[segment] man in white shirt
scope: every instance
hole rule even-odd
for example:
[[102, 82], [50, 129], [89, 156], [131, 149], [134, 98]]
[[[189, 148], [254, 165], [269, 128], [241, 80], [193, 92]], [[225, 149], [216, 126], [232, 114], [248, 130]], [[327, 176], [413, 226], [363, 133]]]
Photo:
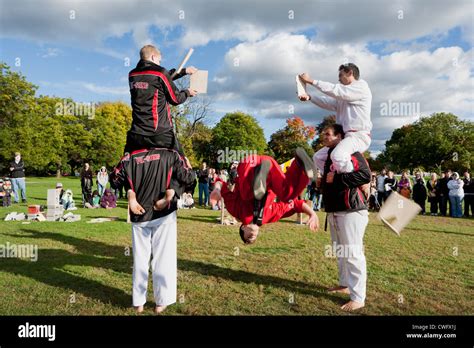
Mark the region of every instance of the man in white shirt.
[[[300, 100], [305, 101], [309, 100], [316, 105], [324, 109], [336, 112], [336, 123], [341, 125], [345, 134], [343, 139], [331, 153], [331, 159], [333, 163], [332, 170], [341, 173], [347, 173], [354, 170], [351, 160], [351, 153], [358, 152], [364, 153], [369, 147], [371, 142], [370, 135], [372, 124], [370, 117], [371, 109], [372, 95], [369, 87], [366, 81], [359, 79], [360, 74], [357, 66], [353, 62], [339, 66], [339, 84], [335, 84], [318, 80], [314, 80], [306, 73], [299, 75], [302, 81], [315, 87], [327, 96], [316, 96], [308, 95], [300, 96]], [[322, 147], [313, 157], [316, 166], [323, 172], [324, 168], [324, 164], [327, 158], [328, 151], [328, 147]]]

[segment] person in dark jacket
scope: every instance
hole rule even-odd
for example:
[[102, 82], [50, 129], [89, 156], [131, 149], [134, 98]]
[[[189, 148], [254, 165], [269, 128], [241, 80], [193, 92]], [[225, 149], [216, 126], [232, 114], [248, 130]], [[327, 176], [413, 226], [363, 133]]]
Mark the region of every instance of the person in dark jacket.
[[428, 200], [430, 203], [430, 215], [435, 216], [439, 215], [438, 214], [438, 206], [440, 197], [439, 192], [439, 181], [437, 178], [437, 174], [435, 173], [431, 173], [431, 177], [429, 181], [427, 182]]
[[197, 171], [198, 183], [198, 190], [199, 204], [201, 207], [204, 203], [204, 205], [207, 206], [209, 201], [209, 170], [207, 166], [206, 162], [202, 162], [202, 164], [201, 168]]
[[15, 152], [15, 156], [14, 161], [10, 162], [10, 177], [13, 189], [14, 197], [14, 203], [19, 203], [19, 197], [21, 191], [22, 203], [27, 203], [26, 196], [25, 169], [24, 163], [19, 152]]
[[[184, 186], [191, 185], [195, 176], [193, 170], [183, 165], [183, 160], [176, 151], [165, 149], [155, 149], [132, 154], [126, 154], [110, 175], [110, 181], [111, 187], [124, 186], [128, 194], [133, 194], [144, 212], [140, 214], [131, 213], [133, 262], [132, 285], [132, 295], [133, 305], [138, 313], [143, 312], [146, 303], [150, 265], [152, 270], [153, 290], [156, 305], [154, 311], [158, 314], [164, 311], [167, 306], [176, 302], [177, 294], [177, 200], [175, 196], [168, 207], [159, 211], [153, 209], [157, 197], [167, 189], [171, 178], [169, 173]], [[184, 160], [189, 163], [186, 157]]]
[[132, 115], [132, 124], [128, 133], [124, 152], [130, 153], [137, 150], [156, 148], [162, 148], [175, 149], [183, 155], [181, 148], [175, 136], [170, 110], [170, 105], [178, 105], [184, 103], [188, 97], [196, 96], [197, 92], [191, 89], [179, 90], [173, 81], [187, 75], [192, 74], [198, 70], [193, 67], [184, 68], [173, 76], [175, 69], [168, 71], [160, 65], [161, 53], [157, 48], [151, 45], [146, 45], [140, 51], [140, 60], [135, 68], [129, 72], [129, 84], [131, 97]]
[[[439, 181], [439, 203], [440, 215], [445, 216], [448, 214], [450, 215], [448, 216], [452, 216], [452, 209], [449, 198], [449, 193], [448, 182], [451, 180], [452, 172], [451, 170], [446, 170], [442, 175]], [[448, 207], [448, 203], [449, 205], [449, 210]]]
[[384, 185], [385, 193], [384, 200], [387, 200], [390, 195], [392, 192], [396, 192], [398, 184], [398, 182], [394, 176], [394, 172], [392, 171], [388, 171], [388, 174], [384, 181]]
[[415, 178], [413, 188], [413, 199], [421, 208], [421, 214], [424, 215], [425, 213], [425, 204], [427, 196], [427, 191], [424, 180], [420, 171], [415, 173]]
[[88, 163], [85, 163], [80, 175], [81, 182], [82, 196], [84, 206], [92, 205], [92, 199], [93, 173]]
[[103, 208], [109, 209], [116, 208], [117, 206], [116, 202], [116, 198], [115, 196], [110, 189], [105, 189], [104, 193], [100, 200], [100, 206]]
[[339, 285], [327, 290], [331, 292], [336, 292], [350, 295], [350, 300], [340, 308], [345, 311], [352, 311], [364, 307], [365, 303], [367, 274], [366, 269], [366, 261], [363, 249], [363, 239], [368, 220], [367, 198], [364, 194], [365, 187], [369, 185], [371, 178], [371, 171], [367, 162], [361, 153], [355, 153], [350, 156], [355, 171], [348, 173], [339, 173], [330, 170], [332, 163], [330, 153], [343, 138], [343, 131], [340, 125], [335, 124], [324, 128], [323, 144], [329, 148], [329, 155], [324, 167], [324, 172], [321, 182], [327, 220], [330, 226], [333, 250], [338, 260], [339, 278]]
[[[464, 186], [463, 185], [464, 193], [464, 217], [469, 217], [470, 214], [474, 217], [474, 179], [470, 177], [470, 173], [466, 171], [464, 174], [464, 180], [463, 178]], [[471, 213], [468, 211], [471, 210]]]

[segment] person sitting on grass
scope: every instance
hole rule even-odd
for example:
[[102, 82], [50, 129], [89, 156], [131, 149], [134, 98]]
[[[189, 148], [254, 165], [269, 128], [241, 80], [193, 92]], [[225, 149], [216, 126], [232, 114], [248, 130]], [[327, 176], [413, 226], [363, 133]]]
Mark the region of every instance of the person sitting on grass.
[[92, 207], [95, 208], [100, 208], [101, 197], [100, 196], [98, 190], [94, 190], [92, 196]]
[[[315, 212], [303, 200], [297, 199], [306, 186], [309, 179], [313, 179], [316, 172], [311, 159], [302, 148], [297, 148], [295, 159], [284, 174], [279, 164], [270, 156], [258, 155], [250, 155], [238, 164], [237, 171], [237, 177], [228, 183], [218, 180], [211, 195], [212, 201], [219, 201], [223, 196], [225, 206], [229, 213], [242, 222], [239, 231], [242, 241], [246, 244], [251, 244], [255, 242], [261, 225], [278, 221], [283, 218], [288, 217], [296, 213], [306, 213], [309, 217], [307, 224], [312, 231], [316, 231], [319, 227], [319, 220]], [[278, 198], [278, 203], [274, 200]]]
[[63, 196], [63, 198], [62, 198], [64, 210], [77, 210], [77, 207], [75, 207], [75, 202], [74, 202], [72, 190], [68, 189]]
[[103, 208], [109, 209], [116, 208], [117, 206], [116, 202], [116, 198], [113, 194], [110, 189], [105, 189], [104, 195], [101, 198], [100, 202], [100, 206]]
[[10, 207], [11, 205], [11, 201], [12, 189], [10, 180], [8, 178], [4, 180], [0, 178], [0, 197], [2, 200], [2, 206], [5, 207]]

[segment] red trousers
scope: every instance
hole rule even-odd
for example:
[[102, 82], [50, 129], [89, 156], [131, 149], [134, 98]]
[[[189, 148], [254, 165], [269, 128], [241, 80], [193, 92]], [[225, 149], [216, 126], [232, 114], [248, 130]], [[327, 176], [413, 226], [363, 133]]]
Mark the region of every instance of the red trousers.
[[280, 166], [272, 157], [264, 155], [251, 155], [239, 163], [237, 170], [238, 172], [238, 191], [242, 200], [254, 200], [253, 189], [255, 166], [260, 165], [263, 160], [271, 161], [271, 165], [267, 179], [267, 192], [269, 189], [274, 192], [280, 201], [286, 202], [295, 199], [301, 194], [308, 184], [309, 180], [303, 168], [298, 164], [296, 158], [287, 169], [286, 173], [283, 172]]

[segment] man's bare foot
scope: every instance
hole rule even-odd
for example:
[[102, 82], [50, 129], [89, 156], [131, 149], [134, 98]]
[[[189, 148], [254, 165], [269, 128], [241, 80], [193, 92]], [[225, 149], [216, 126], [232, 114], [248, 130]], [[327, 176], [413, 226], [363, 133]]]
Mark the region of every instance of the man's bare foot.
[[175, 194], [175, 191], [172, 189], [168, 189], [165, 193], [165, 197], [162, 198], [155, 202], [153, 209], [159, 211], [164, 209], [168, 207], [173, 198]]
[[144, 306], [136, 306], [134, 307], [137, 313], [142, 313], [144, 310]]
[[136, 199], [133, 199], [129, 198], [129, 207], [131, 212], [136, 215], [141, 215], [145, 213], [145, 209], [140, 205]]
[[342, 310], [347, 311], [353, 311], [364, 307], [364, 303], [359, 302], [351, 300], [342, 306], [341, 307]]
[[137, 215], [141, 215], [145, 213], [145, 209], [140, 205], [136, 199], [136, 194], [133, 190], [129, 189], [127, 192], [128, 202], [129, 206], [129, 210], [134, 214]]
[[154, 310], [154, 313], [157, 314], [161, 314], [167, 307], [168, 306], [163, 306], [157, 305]]
[[348, 287], [340, 286], [336, 286], [338, 287], [329, 288], [327, 291], [330, 293], [337, 293], [350, 294]]

